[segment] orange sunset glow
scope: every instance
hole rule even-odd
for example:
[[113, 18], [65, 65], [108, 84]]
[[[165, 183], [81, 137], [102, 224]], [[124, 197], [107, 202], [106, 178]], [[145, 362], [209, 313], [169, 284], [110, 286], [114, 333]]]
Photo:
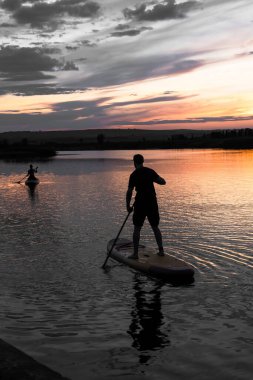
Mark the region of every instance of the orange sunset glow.
[[74, 4], [61, 8], [61, 1], [44, 1], [45, 15], [38, 15], [37, 2], [28, 5], [26, 1], [21, 1], [14, 5], [9, 0], [0, 3], [1, 10], [2, 38], [0, 49], [1, 96], [0, 109], [0, 132], [31, 130], [69, 130], [99, 128], [198, 129], [252, 128], [253, 123], [253, 91], [252, 66], [253, 56], [252, 17], [253, 5], [250, 0], [220, 1], [213, 0], [201, 1], [156, 1], [152, 2], [138, 1], [95, 1], [93, 7], [88, 7], [88, 2], [82, 2], [82, 12], [78, 12]]

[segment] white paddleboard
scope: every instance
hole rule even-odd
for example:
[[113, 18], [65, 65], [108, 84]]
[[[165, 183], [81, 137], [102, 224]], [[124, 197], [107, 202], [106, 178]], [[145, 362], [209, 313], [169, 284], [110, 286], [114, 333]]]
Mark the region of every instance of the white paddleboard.
[[[167, 254], [163, 256], [156, 255], [158, 250], [142, 245], [139, 246], [139, 256], [138, 260], [128, 258], [133, 252], [133, 242], [127, 239], [121, 238], [116, 242], [110, 255], [111, 257], [121, 263], [123, 263], [134, 269], [152, 276], [161, 278], [173, 282], [193, 282], [194, 276], [194, 268], [187, 263], [181, 260]], [[114, 238], [108, 242], [107, 251], [109, 253], [114, 242]]]

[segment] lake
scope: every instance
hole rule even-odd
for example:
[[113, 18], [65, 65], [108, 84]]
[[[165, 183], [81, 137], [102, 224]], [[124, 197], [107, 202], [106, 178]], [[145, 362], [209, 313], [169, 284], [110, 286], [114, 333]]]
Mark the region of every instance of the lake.
[[[14, 183], [24, 178], [29, 164], [0, 161], [0, 259], [0, 337], [72, 380], [130, 379], [135, 380], [214, 379], [251, 380], [253, 368], [252, 360], [253, 346], [252, 310], [253, 236], [253, 151], [193, 150], [151, 150], [143, 152], [146, 166], [153, 167], [167, 182], [166, 186], [156, 186], [161, 218], [160, 225], [166, 251], [192, 264], [195, 269], [195, 282], [188, 286], [174, 286], [142, 275], [109, 259], [106, 270], [100, 269], [105, 260], [107, 241], [116, 236], [126, 216], [125, 197], [129, 175], [133, 170], [132, 151], [62, 152], [53, 160], [38, 163], [38, 175], [40, 182], [33, 193], [23, 184]], [[155, 247], [155, 240], [146, 221], [141, 234], [141, 241]], [[130, 217], [120, 237], [132, 238], [132, 222]]]

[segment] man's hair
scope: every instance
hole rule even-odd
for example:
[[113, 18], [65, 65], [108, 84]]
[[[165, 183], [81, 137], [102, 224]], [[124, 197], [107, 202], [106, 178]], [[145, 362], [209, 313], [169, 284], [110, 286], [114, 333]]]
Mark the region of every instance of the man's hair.
[[144, 158], [141, 154], [137, 154], [135, 155], [134, 155], [133, 159], [134, 163], [139, 164], [143, 164], [144, 162]]

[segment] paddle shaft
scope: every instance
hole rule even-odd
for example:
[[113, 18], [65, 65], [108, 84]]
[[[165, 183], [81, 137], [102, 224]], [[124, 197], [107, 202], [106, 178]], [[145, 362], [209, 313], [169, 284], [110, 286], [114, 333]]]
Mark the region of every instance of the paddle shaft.
[[27, 176], [27, 175], [24, 177], [19, 181], [16, 182], [20, 184]]
[[103, 265], [102, 264], [102, 268], [104, 268], [108, 260], [115, 245], [119, 237], [122, 230], [123, 230], [124, 226], [126, 223], [129, 216], [132, 211], [133, 210], [129, 211], [119, 231], [115, 239], [114, 240], [114, 241], [108, 254], [107, 255], [107, 256]]

